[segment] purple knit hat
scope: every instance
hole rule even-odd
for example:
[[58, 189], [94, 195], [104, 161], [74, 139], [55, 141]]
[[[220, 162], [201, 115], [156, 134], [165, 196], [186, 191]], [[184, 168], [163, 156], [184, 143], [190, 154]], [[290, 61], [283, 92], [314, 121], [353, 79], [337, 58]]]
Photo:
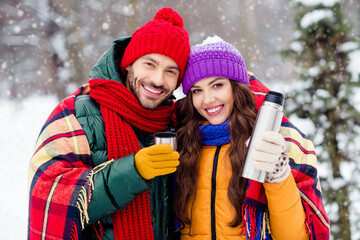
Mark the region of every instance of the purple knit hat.
[[223, 77], [240, 82], [249, 86], [249, 80], [244, 61], [239, 51], [235, 47], [221, 39], [220, 37], [216, 36], [212, 37], [209, 37], [200, 44], [192, 47], [185, 72], [182, 82], [183, 93], [187, 95], [191, 86], [200, 80], [210, 77]]

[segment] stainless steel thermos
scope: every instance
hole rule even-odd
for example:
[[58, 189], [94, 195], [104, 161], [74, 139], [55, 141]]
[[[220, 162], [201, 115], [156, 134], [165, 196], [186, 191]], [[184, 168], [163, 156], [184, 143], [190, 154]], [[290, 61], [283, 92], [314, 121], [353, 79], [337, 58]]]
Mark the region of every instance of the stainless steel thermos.
[[160, 144], [170, 144], [175, 152], [177, 148], [177, 135], [175, 132], [167, 131], [163, 131], [165, 132], [161, 132], [155, 133], [154, 138], [154, 143], [155, 145]]
[[273, 91], [269, 91], [265, 97], [264, 101], [258, 112], [255, 123], [247, 150], [245, 158], [245, 162], [242, 174], [243, 177], [260, 182], [264, 182], [266, 174], [266, 172], [253, 167], [252, 159], [252, 155], [254, 151], [253, 143], [261, 139], [263, 132], [268, 131], [272, 131], [279, 132], [283, 116], [283, 112], [284, 98], [283, 94], [278, 92]]

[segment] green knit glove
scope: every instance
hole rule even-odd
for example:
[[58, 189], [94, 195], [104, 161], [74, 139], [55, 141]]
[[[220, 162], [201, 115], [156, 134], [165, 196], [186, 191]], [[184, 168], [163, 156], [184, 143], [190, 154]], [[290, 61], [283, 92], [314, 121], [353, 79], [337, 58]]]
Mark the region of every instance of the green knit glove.
[[173, 151], [171, 144], [161, 144], [159, 145], [155, 145], [139, 150], [135, 155], [134, 159], [136, 168], [138, 172], [144, 179], [148, 180], [158, 176], [169, 174], [175, 172], [176, 168], [179, 164], [179, 154], [177, 151]]

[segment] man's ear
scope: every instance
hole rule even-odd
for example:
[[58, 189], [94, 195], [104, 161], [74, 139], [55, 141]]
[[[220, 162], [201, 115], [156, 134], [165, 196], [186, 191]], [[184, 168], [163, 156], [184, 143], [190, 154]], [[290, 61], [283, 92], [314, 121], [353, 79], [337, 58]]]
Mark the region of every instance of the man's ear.
[[124, 71], [125, 70], [128, 72], [131, 65], [127, 65], [129, 66], [125, 67]]

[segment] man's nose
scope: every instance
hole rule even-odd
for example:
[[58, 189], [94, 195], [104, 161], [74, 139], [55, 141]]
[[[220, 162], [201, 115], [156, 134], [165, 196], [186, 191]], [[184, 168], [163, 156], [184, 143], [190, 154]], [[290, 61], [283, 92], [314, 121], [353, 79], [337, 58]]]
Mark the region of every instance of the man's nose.
[[152, 81], [155, 86], [160, 87], [164, 86], [165, 80], [163, 71], [159, 70], [155, 71], [152, 77]]

